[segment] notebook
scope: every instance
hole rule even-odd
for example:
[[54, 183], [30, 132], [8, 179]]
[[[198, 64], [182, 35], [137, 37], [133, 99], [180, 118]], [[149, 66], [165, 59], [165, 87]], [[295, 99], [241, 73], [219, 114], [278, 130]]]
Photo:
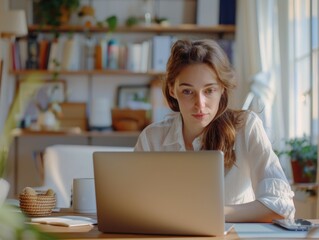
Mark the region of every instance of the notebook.
[[224, 212], [224, 168], [223, 153], [219, 151], [210, 151], [190, 152], [93, 152], [93, 160], [96, 196], [98, 229], [102, 232], [115, 233], [127, 233], [150, 234], [208, 236], [224, 235], [231, 227], [225, 225]]

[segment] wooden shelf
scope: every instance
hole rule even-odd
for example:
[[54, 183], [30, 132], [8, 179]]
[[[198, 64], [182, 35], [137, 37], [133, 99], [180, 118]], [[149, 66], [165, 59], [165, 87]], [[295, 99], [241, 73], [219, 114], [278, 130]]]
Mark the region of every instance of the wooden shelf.
[[90, 70], [70, 71], [60, 71], [40, 70], [35, 70], [29, 69], [31, 70], [20, 70], [14, 71], [16, 70], [11, 70], [9, 73], [16, 76], [21, 75], [28, 75], [32, 74], [37, 75], [48, 75], [52, 74], [57, 73], [61, 75], [118, 75], [122, 76], [126, 75], [133, 76], [131, 75], [140, 76], [160, 76], [165, 74], [162, 72], [155, 71], [141, 72], [136, 72], [125, 70]]
[[127, 137], [131, 136], [138, 137], [140, 133], [140, 131], [115, 131], [111, 130], [101, 131], [79, 131], [79, 130], [74, 128], [74, 129], [70, 128], [68, 131], [67, 129], [61, 130], [39, 130], [21, 129], [17, 128], [12, 131], [12, 136], [16, 137], [25, 136], [52, 136], [61, 135], [68, 136], [66, 135], [73, 136], [95, 137], [109, 137], [122, 136]]
[[[167, 33], [171, 32], [178, 33], [204, 33], [208, 34], [215, 33], [221, 34], [228, 33], [235, 33], [235, 25], [225, 25], [205, 26], [201, 26], [194, 24], [181, 24], [183, 25], [169, 26], [154, 25], [148, 26], [131, 26], [133, 27], [120, 26], [116, 28], [115, 32], [120, 33], [129, 33], [133, 32], [148, 33]], [[70, 25], [62, 26], [58, 27], [35, 25], [28, 26], [29, 32], [55, 32], [53, 31], [62, 32], [93, 32], [98, 33], [108, 32], [108, 27], [94, 27], [86, 28], [82, 26]]]

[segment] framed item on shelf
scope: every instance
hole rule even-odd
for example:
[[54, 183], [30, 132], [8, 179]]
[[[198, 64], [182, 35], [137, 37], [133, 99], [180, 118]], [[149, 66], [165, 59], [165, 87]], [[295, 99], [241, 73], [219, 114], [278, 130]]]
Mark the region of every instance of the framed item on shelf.
[[119, 85], [117, 91], [117, 104], [118, 108], [143, 109], [147, 109], [150, 108], [150, 86], [148, 85]]
[[17, 95], [19, 114], [22, 119], [26, 117], [33, 119], [35, 119], [39, 112], [48, 110], [52, 103], [63, 103], [66, 99], [66, 84], [65, 80], [45, 80], [31, 81], [25, 80], [19, 82], [18, 89], [18, 93]]

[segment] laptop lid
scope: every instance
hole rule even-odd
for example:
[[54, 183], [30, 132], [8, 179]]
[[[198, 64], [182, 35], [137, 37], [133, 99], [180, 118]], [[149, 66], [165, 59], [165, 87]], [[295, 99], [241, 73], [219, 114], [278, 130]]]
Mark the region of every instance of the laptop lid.
[[97, 211], [98, 227], [100, 232], [119, 233], [165, 234], [172, 235], [201, 235], [206, 236], [223, 235], [225, 230], [224, 207], [224, 168], [223, 153], [219, 151], [200, 151], [198, 152], [95, 152], [93, 156]]

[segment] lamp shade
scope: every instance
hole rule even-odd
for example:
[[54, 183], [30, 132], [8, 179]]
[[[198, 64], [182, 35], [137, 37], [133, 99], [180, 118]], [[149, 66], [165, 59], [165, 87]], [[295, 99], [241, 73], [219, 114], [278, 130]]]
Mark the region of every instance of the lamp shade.
[[26, 16], [24, 10], [9, 10], [11, 11], [1, 12], [0, 15], [0, 33], [3, 33], [12, 34], [16, 36], [23, 36], [27, 34], [28, 33], [26, 20]]

